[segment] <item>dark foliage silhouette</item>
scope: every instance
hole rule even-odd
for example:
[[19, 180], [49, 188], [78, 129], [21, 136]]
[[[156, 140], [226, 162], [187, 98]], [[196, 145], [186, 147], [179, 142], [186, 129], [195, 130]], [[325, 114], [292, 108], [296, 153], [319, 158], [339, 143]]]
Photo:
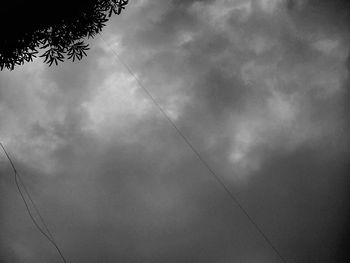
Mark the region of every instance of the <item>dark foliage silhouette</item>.
[[87, 55], [88, 45], [84, 43], [84, 38], [92, 38], [101, 31], [110, 17], [114, 14], [119, 15], [128, 3], [128, 0], [62, 0], [58, 1], [36, 0], [29, 1], [21, 0], [12, 0], [1, 3], [0, 12], [0, 27], [2, 36], [0, 39], [0, 70], [6, 69], [13, 70], [16, 65], [21, 65], [34, 59], [38, 54], [40, 49], [44, 53], [39, 56], [44, 58], [44, 62], [51, 66], [54, 63], [63, 62], [66, 58], [73, 61], [82, 59], [82, 57]]

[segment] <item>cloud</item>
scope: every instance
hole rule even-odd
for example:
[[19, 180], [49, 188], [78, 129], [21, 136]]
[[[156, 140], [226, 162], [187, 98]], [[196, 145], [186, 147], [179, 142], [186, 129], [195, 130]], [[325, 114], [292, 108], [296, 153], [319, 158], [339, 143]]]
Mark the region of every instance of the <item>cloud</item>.
[[[336, 249], [341, 263], [347, 242], [342, 233], [349, 215], [343, 205], [348, 199], [347, 180], [349, 85], [349, 6], [346, 1], [248, 1], [143, 1], [130, 1], [126, 12], [112, 19], [103, 34], [103, 39], [97, 38], [92, 41], [90, 55], [79, 63], [66, 63], [49, 69], [38, 61], [18, 68], [15, 72], [0, 72], [0, 140], [5, 143], [67, 258], [73, 262], [225, 262], [280, 262], [278, 258], [176, 132], [113, 53], [113, 48], [178, 127], [225, 183], [286, 258], [296, 262], [334, 262]], [[57, 259], [56, 253], [33, 228], [17, 195], [6, 159], [2, 158], [0, 164], [1, 220], [0, 259], [6, 262], [50, 262]]]

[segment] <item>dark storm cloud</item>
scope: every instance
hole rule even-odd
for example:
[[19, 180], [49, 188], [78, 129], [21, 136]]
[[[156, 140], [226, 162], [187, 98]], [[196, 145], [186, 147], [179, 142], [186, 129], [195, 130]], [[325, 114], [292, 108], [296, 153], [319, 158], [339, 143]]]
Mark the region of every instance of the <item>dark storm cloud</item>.
[[[289, 262], [333, 262], [338, 255], [341, 262], [347, 243], [345, 235], [348, 212], [345, 207], [348, 196], [347, 184], [348, 129], [349, 89], [349, 70], [345, 64], [349, 53], [348, 4], [344, 1], [319, 1], [245, 0], [219, 1], [131, 1], [127, 11], [110, 23], [104, 35], [106, 42], [95, 39], [89, 57], [77, 64], [63, 64], [55, 68], [47, 68], [38, 63], [27, 65], [15, 72], [1, 72], [0, 79], [1, 139], [9, 148], [27, 184], [70, 262], [280, 262], [278, 258], [208, 173], [181, 139], [147, 98], [124, 68], [116, 63], [109, 47], [115, 48], [165, 110], [213, 168], [220, 175]], [[32, 226], [13, 185], [10, 170], [3, 157], [1, 164], [1, 218], [0, 259], [6, 262], [54, 262], [58, 260], [55, 252]]]

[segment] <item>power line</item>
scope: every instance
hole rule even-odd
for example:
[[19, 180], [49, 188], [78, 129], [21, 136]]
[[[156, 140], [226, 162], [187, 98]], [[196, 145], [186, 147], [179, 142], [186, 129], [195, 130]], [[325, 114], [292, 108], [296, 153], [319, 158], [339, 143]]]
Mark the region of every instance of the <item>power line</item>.
[[17, 172], [17, 174], [20, 184], [21, 184], [24, 191], [27, 195], [31, 203], [34, 208], [35, 211], [39, 217], [39, 218], [45, 229], [48, 235], [51, 239], [53, 241], [56, 243], [52, 234], [47, 225], [34, 201], [28, 191], [23, 181], [19, 172]]
[[[18, 173], [12, 160], [6, 150], [3, 144], [0, 141], [0, 146], [1, 146], [3, 150], [13, 169], [14, 173], [15, 183], [23, 201], [25, 205], [27, 211], [33, 223], [40, 233], [55, 247], [64, 263], [68, 263], [64, 256], [62, 252], [55, 241], [52, 234], [47, 226], [36, 205], [34, 201], [31, 197], [25, 186], [24, 182], [21, 179], [19, 173]], [[19, 184], [19, 182], [21, 183], [28, 197], [40, 219], [45, 228], [48, 233], [48, 234], [41, 228], [35, 219], [30, 209], [27, 201], [24, 196]]]
[[[114, 49], [110, 48], [112, 52], [118, 60], [127, 70], [134, 78], [139, 86], [159, 110], [179, 135], [193, 152], [199, 160], [210, 173], [213, 177], [224, 190], [230, 198], [238, 207], [243, 213], [258, 232], [281, 260], [285, 263], [287, 263], [287, 261], [281, 254], [276, 247], [272, 242], [266, 235], [254, 220], [249, 214], [245, 208], [240, 203], [237, 198], [228, 188], [221, 177], [216, 174], [216, 173], [202, 157], [199, 152], [187, 138], [183, 133], [171, 119], [160, 104], [159, 104], [155, 98], [142, 83], [136, 75], [129, 66], [125, 63]], [[104, 39], [101, 34], [101, 38], [105, 43], [108, 46], [107, 42]]]

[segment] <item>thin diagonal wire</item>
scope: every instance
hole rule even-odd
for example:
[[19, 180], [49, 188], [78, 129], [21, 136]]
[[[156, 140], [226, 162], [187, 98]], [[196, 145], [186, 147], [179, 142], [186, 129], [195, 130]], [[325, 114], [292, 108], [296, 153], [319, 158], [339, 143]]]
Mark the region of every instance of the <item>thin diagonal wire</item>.
[[[203, 158], [193, 145], [187, 138], [183, 133], [171, 119], [160, 104], [159, 104], [155, 98], [142, 83], [137, 76], [126, 63], [125, 63], [114, 49], [110, 48], [112, 52], [118, 60], [127, 70], [134, 78], [138, 84], [138, 85], [146, 94], [163, 115], [165, 118], [177, 132], [197, 157], [204, 166], [222, 187], [234, 203], [235, 203], [248, 219], [258, 232], [281, 260], [285, 263], [287, 263], [287, 261], [281, 254], [276, 247], [272, 242], [266, 235], [254, 220], [249, 214], [245, 208], [241, 205], [237, 198], [228, 188], [220, 177], [216, 173], [208, 164]], [[105, 43], [108, 47], [107, 43], [102, 36], [100, 37]]]
[[[3, 150], [13, 169], [14, 173], [15, 182], [18, 190], [25, 205], [27, 211], [32, 221], [41, 234], [48, 239], [51, 244], [55, 247], [64, 263], [68, 263], [64, 256], [62, 252], [54, 240], [50, 238], [50, 236], [44, 232], [35, 219], [24, 196], [19, 184], [19, 175], [12, 160], [6, 150], [3, 144], [0, 141], [0, 146], [1, 146]], [[39, 217], [44, 221], [39, 212], [39, 210], [37, 210]], [[26, 190], [27, 195], [30, 196], [28, 192]], [[34, 204], [34, 202], [30, 197], [31, 202], [33, 202]], [[22, 180], [22, 185], [24, 185], [23, 181]], [[45, 222], [44, 225], [46, 225]]]
[[38, 208], [33, 200], [26, 187], [23, 181], [19, 172], [17, 172], [17, 174], [20, 184], [21, 182], [22, 187], [27, 195], [39, 218], [47, 233], [50, 237], [52, 241], [56, 243], [56, 242], [53, 236], [41, 214]]

